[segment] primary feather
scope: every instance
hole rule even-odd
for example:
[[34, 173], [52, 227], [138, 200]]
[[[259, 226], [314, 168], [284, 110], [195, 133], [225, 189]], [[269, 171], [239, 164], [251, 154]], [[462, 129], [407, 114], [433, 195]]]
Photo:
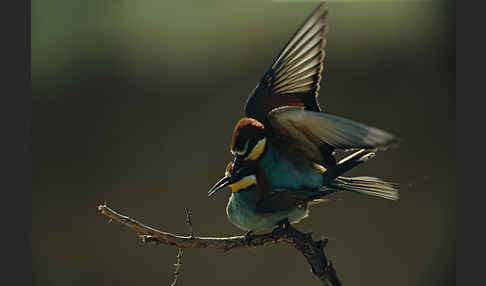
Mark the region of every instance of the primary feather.
[[302, 25], [291, 38], [280, 52], [273, 63], [263, 76], [248, 98], [245, 107], [245, 113], [247, 117], [253, 118], [261, 122], [265, 125], [267, 122], [267, 113], [275, 108], [283, 106], [299, 106], [309, 110], [320, 111], [320, 109], [317, 99], [325, 55], [327, 28], [326, 19], [328, 14], [321, 3], [307, 20]]

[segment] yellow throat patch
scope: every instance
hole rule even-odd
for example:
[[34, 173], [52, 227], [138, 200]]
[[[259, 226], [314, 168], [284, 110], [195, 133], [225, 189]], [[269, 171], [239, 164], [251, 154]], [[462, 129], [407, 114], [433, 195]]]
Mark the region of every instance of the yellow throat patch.
[[263, 152], [265, 148], [266, 140], [266, 138], [264, 138], [257, 142], [257, 143], [250, 153], [244, 160], [256, 160], [260, 157]]
[[256, 183], [256, 179], [255, 175], [251, 175], [249, 176], [243, 177], [242, 179], [228, 186], [232, 189], [233, 194], [234, 193], [237, 192], [243, 189], [245, 189], [252, 185], [255, 185]]

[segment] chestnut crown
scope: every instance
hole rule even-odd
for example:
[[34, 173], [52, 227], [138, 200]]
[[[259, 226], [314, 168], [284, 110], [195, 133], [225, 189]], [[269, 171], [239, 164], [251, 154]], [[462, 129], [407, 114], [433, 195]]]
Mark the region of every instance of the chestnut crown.
[[233, 155], [239, 155], [246, 159], [252, 157], [259, 157], [265, 146], [265, 129], [263, 124], [258, 121], [254, 119], [245, 117], [239, 120], [234, 129], [232, 139], [230, 150]]

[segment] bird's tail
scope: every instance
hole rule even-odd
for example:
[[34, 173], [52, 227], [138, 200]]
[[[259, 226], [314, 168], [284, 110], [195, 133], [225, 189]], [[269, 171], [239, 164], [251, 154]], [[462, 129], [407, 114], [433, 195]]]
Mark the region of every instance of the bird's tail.
[[399, 196], [398, 191], [395, 184], [383, 181], [383, 180], [373, 177], [360, 176], [362, 177], [354, 177], [350, 178], [346, 177], [339, 177], [335, 179], [330, 184], [328, 188], [335, 191], [342, 190], [360, 193], [371, 196], [373, 196], [391, 200], [398, 200]]
[[341, 160], [339, 163], [325, 171], [323, 174], [324, 184], [327, 185], [331, 182], [336, 178], [340, 176], [357, 166], [374, 158], [375, 154], [374, 150], [362, 149]]

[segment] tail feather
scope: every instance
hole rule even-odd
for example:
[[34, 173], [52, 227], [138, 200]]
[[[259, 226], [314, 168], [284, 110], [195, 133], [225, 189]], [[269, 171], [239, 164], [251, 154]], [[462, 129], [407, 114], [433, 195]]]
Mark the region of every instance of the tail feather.
[[323, 173], [324, 184], [327, 185], [331, 182], [336, 178], [344, 174], [344, 173], [357, 166], [374, 158], [375, 156], [375, 152], [371, 150], [362, 149], [358, 151], [343, 159], [336, 165], [330, 168]]
[[374, 177], [368, 177], [362, 176], [360, 177], [354, 177], [350, 178], [344, 177], [339, 177], [334, 180], [329, 186], [331, 189], [342, 190], [361, 193], [366, 195], [378, 197], [391, 200], [399, 200], [399, 195], [398, 190], [395, 186], [397, 184], [390, 183]]

